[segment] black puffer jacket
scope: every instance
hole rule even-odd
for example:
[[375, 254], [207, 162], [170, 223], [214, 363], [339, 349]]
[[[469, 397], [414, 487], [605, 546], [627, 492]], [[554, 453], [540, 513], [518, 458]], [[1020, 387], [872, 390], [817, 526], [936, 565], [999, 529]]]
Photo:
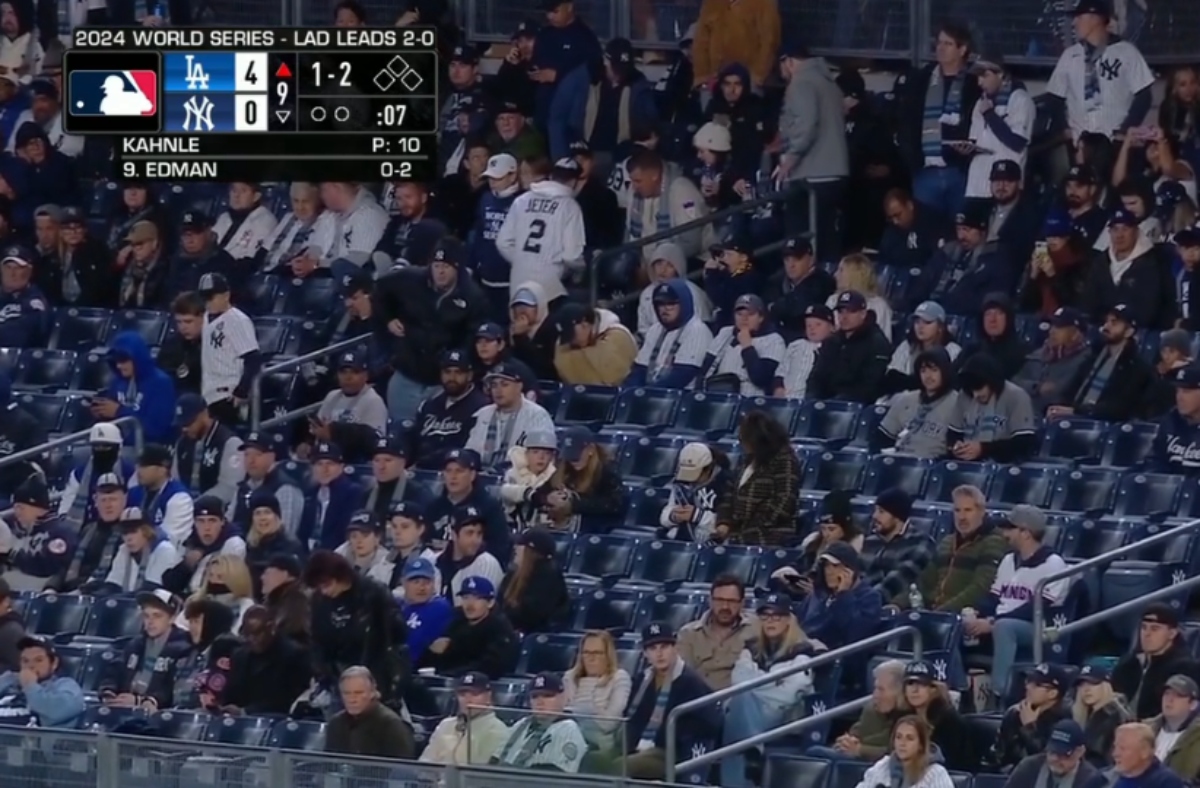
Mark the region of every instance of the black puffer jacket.
[[[1013, 379], [1023, 366], [1030, 349], [1016, 331], [1015, 310], [1012, 300], [1006, 293], [989, 293], [983, 300], [976, 341], [966, 347], [959, 357], [960, 365], [972, 356], [979, 354], [988, 354], [998, 361], [1007, 379]], [[984, 315], [990, 309], [999, 309], [1005, 314], [1005, 327], [1000, 335], [993, 337], [987, 334], [984, 327]]]
[[1147, 664], [1142, 664], [1146, 656], [1140, 652], [1126, 655], [1118, 663], [1112, 674], [1112, 684], [1115, 691], [1128, 698], [1136, 719], [1149, 719], [1161, 713], [1161, 698], [1167, 681], [1172, 675], [1181, 674], [1200, 680], [1200, 668], [1181, 637], [1177, 637], [1171, 647], [1161, 655], [1149, 658]]
[[311, 654], [314, 678], [330, 684], [347, 668], [358, 665], [368, 667], [376, 679], [384, 703], [399, 696], [410, 672], [406, 649], [407, 629], [398, 607], [385, 587], [368, 578], [356, 577], [350, 589], [333, 599], [318, 593], [312, 598]]
[[1124, 699], [1118, 696], [1103, 706], [1095, 710], [1088, 718], [1084, 726], [1085, 742], [1085, 757], [1087, 761], [1098, 768], [1107, 768], [1112, 762], [1111, 756], [1116, 729], [1121, 725], [1132, 720], [1133, 716]]

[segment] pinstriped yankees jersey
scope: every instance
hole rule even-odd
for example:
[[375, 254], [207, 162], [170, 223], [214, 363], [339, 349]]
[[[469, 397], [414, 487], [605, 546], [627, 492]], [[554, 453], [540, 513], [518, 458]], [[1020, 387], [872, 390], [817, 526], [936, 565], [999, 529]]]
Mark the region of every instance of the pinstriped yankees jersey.
[[201, 392], [206, 402], [210, 404], [229, 398], [243, 375], [244, 362], [241, 357], [259, 349], [255, 328], [251, 319], [237, 308], [231, 308], [216, 317], [206, 313], [204, 317], [201, 346]]

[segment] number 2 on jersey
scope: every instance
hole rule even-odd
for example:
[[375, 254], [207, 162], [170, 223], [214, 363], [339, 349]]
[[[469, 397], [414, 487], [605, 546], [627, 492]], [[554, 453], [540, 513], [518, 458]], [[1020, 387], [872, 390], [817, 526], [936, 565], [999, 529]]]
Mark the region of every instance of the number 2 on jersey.
[[541, 241], [544, 237], [546, 229], [546, 224], [544, 220], [538, 219], [534, 219], [530, 224], [528, 235], [523, 246], [523, 251], [533, 254], [540, 254], [542, 246]]

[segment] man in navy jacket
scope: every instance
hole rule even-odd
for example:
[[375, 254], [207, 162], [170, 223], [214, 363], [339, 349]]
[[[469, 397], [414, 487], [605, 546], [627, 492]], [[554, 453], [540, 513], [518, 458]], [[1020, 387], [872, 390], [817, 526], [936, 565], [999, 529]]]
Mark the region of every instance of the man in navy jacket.
[[458, 515], [464, 508], [473, 507], [479, 512], [478, 520], [484, 524], [484, 547], [506, 568], [512, 553], [512, 534], [502, 505], [476, 482], [482, 462], [477, 452], [469, 449], [454, 449], [445, 454], [443, 465], [443, 490], [441, 495], [425, 508], [426, 520], [430, 528], [429, 539], [448, 540], [451, 528]]
[[312, 455], [314, 480], [318, 485], [315, 490], [307, 494], [298, 536], [309, 550], [325, 549], [334, 550], [346, 540], [346, 528], [352, 515], [363, 506], [366, 494], [361, 486], [345, 474], [344, 458], [340, 447], [336, 443], [323, 443], [316, 444]]
[[[623, 767], [628, 777], [639, 780], [661, 780], [665, 778], [667, 717], [674, 708], [709, 694], [710, 689], [701, 676], [685, 664], [678, 652], [675, 632], [666, 623], [652, 622], [642, 630], [642, 648], [648, 667], [634, 679], [629, 703], [626, 712], [626, 750]], [[711, 749], [719, 735], [721, 720], [716, 704], [680, 715], [676, 729], [676, 761], [681, 762], [698, 756]]]
[[1021, 267], [1009, 259], [1003, 247], [987, 243], [991, 214], [991, 202], [986, 200], [971, 200], [957, 218], [957, 239], [942, 246], [907, 287], [904, 301], [910, 309], [927, 300], [937, 301], [948, 313], [958, 315], [975, 315], [981, 313], [984, 295], [995, 292], [1011, 292]]

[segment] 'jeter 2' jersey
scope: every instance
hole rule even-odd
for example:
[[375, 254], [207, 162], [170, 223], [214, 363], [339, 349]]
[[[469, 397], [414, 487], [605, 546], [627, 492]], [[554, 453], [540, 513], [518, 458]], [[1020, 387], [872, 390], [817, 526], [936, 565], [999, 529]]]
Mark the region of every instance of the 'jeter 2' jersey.
[[533, 184], [529, 191], [517, 197], [504, 220], [496, 240], [497, 251], [511, 264], [510, 282], [515, 286], [532, 279], [542, 285], [549, 300], [566, 293], [561, 281], [566, 264], [582, 261], [586, 240], [582, 212], [570, 189], [560, 184], [547, 181]]

